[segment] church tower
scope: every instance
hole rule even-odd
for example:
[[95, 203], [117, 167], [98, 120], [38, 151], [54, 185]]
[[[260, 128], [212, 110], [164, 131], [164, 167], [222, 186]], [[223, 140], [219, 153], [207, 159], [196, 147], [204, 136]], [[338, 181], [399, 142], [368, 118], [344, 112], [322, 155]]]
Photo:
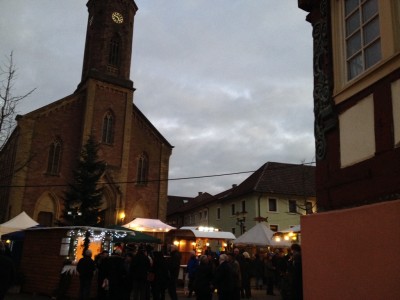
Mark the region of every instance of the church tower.
[[121, 224], [137, 217], [166, 219], [169, 160], [173, 147], [151, 123], [133, 102], [135, 90], [130, 75], [134, 20], [138, 8], [133, 0], [87, 0], [88, 20], [81, 80], [75, 92], [36, 110], [17, 118], [18, 126], [0, 153], [0, 165], [9, 165], [9, 168], [0, 168], [0, 184], [9, 188], [0, 191], [0, 223], [24, 211], [42, 225], [52, 226], [62, 219], [65, 187], [73, 181], [73, 173], [80, 155], [80, 151], [91, 134], [99, 144], [99, 157], [107, 166], [100, 183], [104, 186], [102, 204], [99, 210], [99, 225]]
[[89, 77], [94, 78], [132, 88], [133, 84], [130, 78], [130, 74], [132, 47], [133, 31], [134, 18], [138, 8], [133, 0], [116, 0], [112, 1], [104, 0], [89, 0], [87, 4], [88, 10], [88, 18], [85, 49], [81, 82], [81, 86]]

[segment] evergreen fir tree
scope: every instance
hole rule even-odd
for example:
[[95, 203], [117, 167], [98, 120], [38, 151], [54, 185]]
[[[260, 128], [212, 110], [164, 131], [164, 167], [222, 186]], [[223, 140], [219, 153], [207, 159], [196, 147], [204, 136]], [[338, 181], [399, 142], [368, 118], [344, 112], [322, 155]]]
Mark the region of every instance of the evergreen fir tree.
[[90, 135], [80, 154], [80, 159], [75, 170], [73, 171], [74, 181], [68, 188], [64, 195], [64, 219], [67, 224], [72, 225], [96, 226], [99, 221], [98, 218], [99, 209], [102, 204], [102, 200], [103, 188], [98, 188], [98, 182], [104, 172], [106, 164], [102, 161], [99, 161], [98, 155], [99, 145], [95, 141], [94, 135]]

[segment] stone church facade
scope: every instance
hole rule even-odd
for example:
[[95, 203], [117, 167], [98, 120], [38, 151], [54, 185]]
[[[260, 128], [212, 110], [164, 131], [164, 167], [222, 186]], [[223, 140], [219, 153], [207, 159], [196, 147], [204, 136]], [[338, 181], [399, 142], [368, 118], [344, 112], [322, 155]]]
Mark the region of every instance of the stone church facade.
[[169, 143], [133, 103], [134, 91], [133, 82], [129, 79], [130, 73], [134, 18], [138, 8], [133, 0], [89, 0], [87, 4], [88, 10], [87, 32], [81, 82], [74, 93], [50, 104], [22, 116], [17, 116], [17, 126], [2, 150], [0, 154], [0, 224], [24, 211], [42, 225], [51, 226], [61, 220], [63, 208], [63, 194], [69, 184], [73, 179], [73, 171], [80, 156], [80, 151], [91, 133], [100, 144], [99, 157], [108, 164], [100, 183], [104, 188], [103, 203], [100, 213], [102, 225], [116, 224], [129, 221], [137, 217], [166, 219], [169, 159], [173, 148]]

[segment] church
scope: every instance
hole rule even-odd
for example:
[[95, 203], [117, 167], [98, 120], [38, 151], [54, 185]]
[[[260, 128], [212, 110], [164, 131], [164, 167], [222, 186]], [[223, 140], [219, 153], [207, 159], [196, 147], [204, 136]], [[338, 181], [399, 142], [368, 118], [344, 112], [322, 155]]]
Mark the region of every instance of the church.
[[106, 163], [106, 169], [99, 183], [104, 188], [101, 208], [99, 212], [99, 224], [103, 226], [128, 222], [137, 217], [150, 218], [165, 220], [167, 200], [169, 161], [173, 147], [152, 124], [133, 102], [135, 88], [130, 75], [134, 19], [138, 8], [133, 0], [89, 0], [87, 4], [88, 12], [87, 30], [81, 80], [74, 92], [70, 95], [24, 115], [17, 115], [17, 125], [0, 154], [0, 224], [24, 211], [42, 226], [54, 226], [62, 219], [63, 209], [63, 196], [68, 186], [73, 180], [73, 171], [77, 164], [83, 147], [91, 134], [100, 146], [99, 159]]

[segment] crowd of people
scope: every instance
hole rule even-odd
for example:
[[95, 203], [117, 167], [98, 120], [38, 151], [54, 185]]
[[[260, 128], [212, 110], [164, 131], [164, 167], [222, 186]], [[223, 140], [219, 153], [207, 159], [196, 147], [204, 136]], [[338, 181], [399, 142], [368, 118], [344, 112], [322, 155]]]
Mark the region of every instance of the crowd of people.
[[[299, 245], [294, 244], [288, 249], [279, 249], [266, 253], [251, 255], [247, 252], [236, 248], [232, 252], [220, 253], [209, 252], [198, 256], [193, 250], [187, 262], [181, 261], [181, 254], [175, 245], [171, 245], [166, 253], [158, 251], [153, 251], [151, 247], [139, 246], [129, 251], [116, 247], [110, 256], [108, 251], [103, 251], [94, 258], [90, 249], [85, 250], [76, 267], [79, 277], [80, 287], [79, 296], [82, 300], [91, 298], [92, 283], [97, 282], [97, 299], [102, 300], [112, 299], [131, 300], [165, 300], [167, 292], [171, 300], [178, 300], [177, 291], [177, 283], [181, 264], [186, 264], [186, 275], [189, 280], [187, 298], [194, 297], [198, 300], [211, 300], [216, 291], [219, 300], [231, 300], [250, 299], [252, 295], [252, 287], [259, 290], [265, 289], [266, 295], [274, 295], [274, 291], [279, 291], [283, 300], [302, 300], [302, 274], [301, 249]], [[12, 262], [5, 254], [5, 246], [0, 244], [0, 276], [7, 269], [7, 274], [15, 272]], [[60, 285], [54, 298], [61, 300], [65, 298], [66, 292], [71, 279], [69, 275], [63, 274], [60, 281]], [[0, 300], [2, 300], [11, 283], [10, 279], [14, 276], [4, 276], [0, 282]]]
[[[176, 246], [172, 245], [169, 250], [168, 257], [161, 252], [157, 251], [153, 251], [151, 247], [147, 247], [141, 245], [136, 248], [128, 251], [119, 247], [115, 248], [110, 256], [107, 250], [102, 252], [93, 258], [90, 250], [85, 251], [83, 257], [79, 260], [76, 268], [79, 275], [80, 283], [79, 298], [85, 300], [90, 298], [90, 292], [93, 280], [97, 279], [97, 296], [99, 300], [113, 299], [130, 300], [148, 300], [151, 298], [155, 300], [164, 300], [167, 291], [171, 300], [178, 300], [177, 294], [176, 290], [181, 261], [181, 256]], [[58, 294], [57, 299], [62, 299], [62, 295]], [[97, 277], [94, 275], [97, 270]]]
[[250, 299], [252, 295], [252, 282], [256, 289], [265, 289], [267, 295], [274, 295], [274, 291], [279, 290], [283, 300], [295, 300], [302, 299], [302, 282], [301, 249], [299, 245], [295, 244], [289, 249], [284, 250], [278, 249], [271, 252], [250, 256], [248, 252], [236, 248], [231, 252], [217, 254], [212, 252], [197, 256], [193, 250], [187, 262], [181, 262], [181, 255], [176, 246], [170, 245], [169, 255], [141, 246], [136, 251], [123, 253], [118, 247], [110, 256], [105, 250], [93, 259], [91, 251], [86, 249], [84, 257], [79, 261], [77, 267], [80, 277], [80, 299], [89, 299], [91, 283], [95, 270], [98, 270], [97, 281], [98, 299], [147, 300], [164, 300], [167, 292], [171, 300], [177, 300], [177, 281], [181, 263], [186, 263], [186, 272], [188, 280], [188, 299], [194, 296], [198, 300], [211, 300], [216, 291], [220, 300], [231, 300]]
[[277, 249], [271, 252], [261, 254], [259, 253], [251, 256], [248, 252], [235, 248], [232, 252], [222, 253], [218, 256], [214, 253], [210, 253], [196, 257], [193, 251], [187, 263], [187, 274], [189, 282], [188, 287], [188, 297], [191, 298], [194, 292], [197, 300], [211, 300], [215, 291], [217, 291], [219, 300], [223, 300], [227, 299], [231, 300], [248, 299], [252, 298], [252, 286], [260, 290], [265, 289], [267, 295], [274, 295], [274, 290], [279, 290], [283, 300], [295, 300], [302, 299], [302, 282], [301, 249], [299, 245], [295, 244], [289, 249]]

